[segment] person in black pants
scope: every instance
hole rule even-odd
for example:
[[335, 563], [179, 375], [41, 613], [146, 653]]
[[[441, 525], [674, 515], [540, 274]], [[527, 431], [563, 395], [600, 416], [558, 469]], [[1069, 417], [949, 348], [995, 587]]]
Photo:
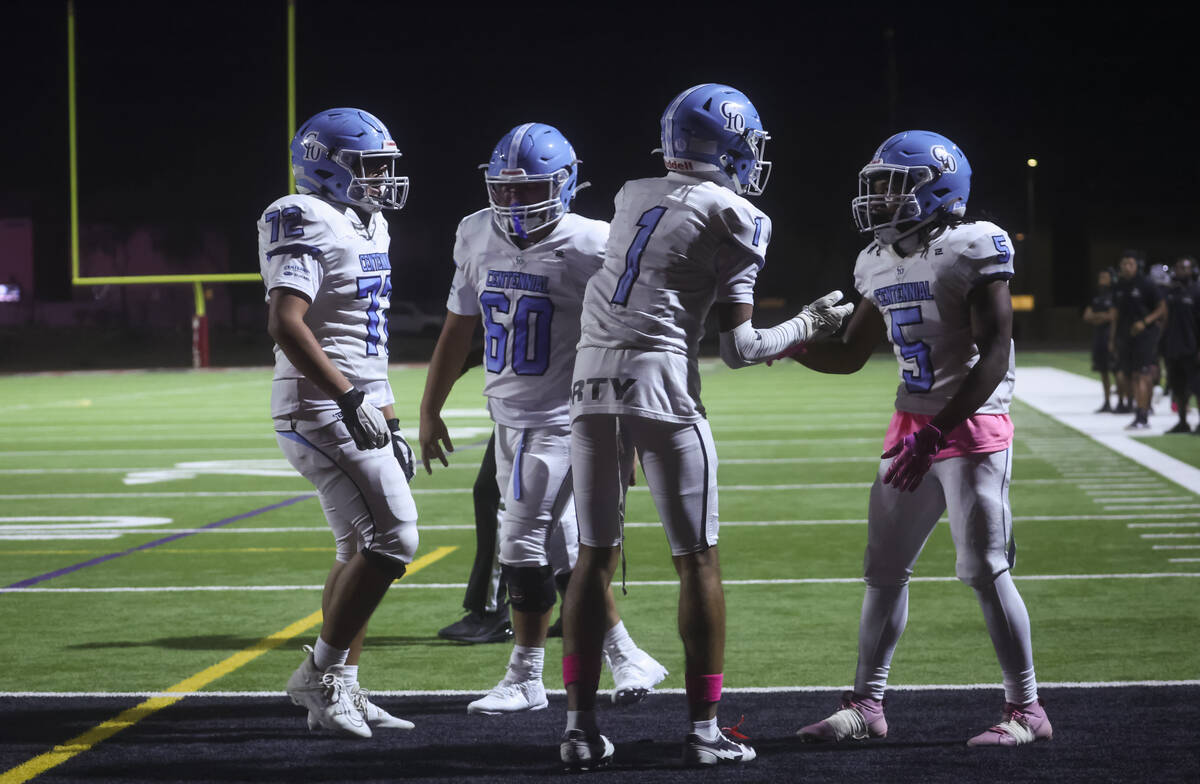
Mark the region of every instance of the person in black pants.
[[[505, 586], [500, 578], [500, 568], [498, 560], [498, 533], [501, 497], [496, 479], [495, 442], [494, 433], [489, 441], [473, 486], [473, 500], [476, 535], [476, 552], [462, 606], [469, 612], [465, 617], [439, 630], [438, 637], [465, 643], [482, 643], [505, 642], [513, 638]], [[464, 363], [461, 373], [465, 374], [474, 366], [482, 364], [483, 347], [473, 348]]]
[[1117, 355], [1119, 385], [1123, 375], [1135, 405], [1135, 417], [1126, 430], [1144, 430], [1149, 428], [1148, 418], [1153, 381], [1158, 364], [1157, 345], [1160, 332], [1160, 321], [1166, 316], [1166, 304], [1155, 285], [1141, 272], [1142, 258], [1139, 251], [1126, 251], [1120, 260], [1118, 280], [1114, 288], [1113, 318], [1110, 347]]
[[[1113, 302], [1112, 292], [1113, 270], [1106, 268], [1099, 271], [1096, 294], [1084, 311], [1083, 320], [1094, 327], [1092, 350], [1092, 369], [1100, 374], [1103, 388], [1103, 404], [1095, 413], [1107, 413], [1115, 411], [1110, 403], [1111, 378], [1110, 374], [1115, 370], [1115, 358], [1109, 350]], [[1118, 408], [1124, 402], [1119, 397]]]
[[[1166, 433], [1191, 433], [1187, 420], [1189, 395], [1195, 395], [1200, 401], [1200, 325], [1197, 320], [1200, 315], [1200, 285], [1196, 283], [1194, 259], [1186, 256], [1178, 259], [1173, 268], [1173, 281], [1167, 295], [1167, 314], [1163, 345], [1163, 352], [1167, 367], [1167, 377], [1179, 422]], [[1196, 432], [1200, 434], [1200, 423]]]

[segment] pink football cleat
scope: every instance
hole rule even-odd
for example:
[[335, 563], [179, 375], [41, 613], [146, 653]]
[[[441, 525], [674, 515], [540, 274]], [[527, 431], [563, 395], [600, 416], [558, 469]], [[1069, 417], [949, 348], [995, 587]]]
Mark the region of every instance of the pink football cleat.
[[842, 695], [841, 708], [826, 719], [801, 728], [796, 734], [805, 742], [838, 742], [849, 739], [854, 740], [864, 740], [870, 738], [886, 737], [888, 729], [883, 710], [885, 702], [869, 697], [864, 697], [849, 691]]
[[1028, 744], [1040, 740], [1052, 740], [1052, 728], [1040, 699], [1023, 706], [1005, 703], [1001, 722], [967, 741], [967, 746], [1014, 746]]

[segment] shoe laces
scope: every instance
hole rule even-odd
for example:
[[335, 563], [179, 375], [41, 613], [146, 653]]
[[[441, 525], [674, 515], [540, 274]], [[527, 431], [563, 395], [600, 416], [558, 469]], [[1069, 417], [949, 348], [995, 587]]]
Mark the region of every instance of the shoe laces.
[[850, 737], [857, 739], [862, 739], [868, 737], [869, 733], [864, 717], [857, 708], [850, 706], [838, 710], [824, 721], [833, 729], [838, 740]]
[[1034, 733], [1029, 726], [1024, 714], [1019, 711], [1014, 711], [1010, 718], [992, 727], [991, 731], [1009, 735], [1015, 739], [1019, 745], [1031, 743], [1036, 739]]
[[341, 679], [332, 673], [326, 672], [321, 676], [321, 682], [324, 689], [325, 696], [330, 703], [337, 703], [342, 700], [345, 687]]
[[749, 736], [739, 731], [739, 729], [745, 719], [745, 715], [742, 714], [736, 724], [728, 727], [720, 727], [721, 733], [725, 733], [739, 740], [749, 740]]
[[352, 703], [359, 712], [366, 713], [369, 705], [369, 691], [356, 684], [350, 690]]

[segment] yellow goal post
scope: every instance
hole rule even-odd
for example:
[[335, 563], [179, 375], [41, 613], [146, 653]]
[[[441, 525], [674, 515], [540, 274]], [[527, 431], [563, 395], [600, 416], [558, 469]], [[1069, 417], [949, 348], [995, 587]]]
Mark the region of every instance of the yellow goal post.
[[[143, 285], [192, 285], [194, 294], [194, 312], [192, 320], [192, 367], [207, 367], [209, 363], [208, 329], [204, 285], [212, 283], [262, 283], [260, 273], [195, 273], [152, 275], [85, 276], [80, 271], [80, 231], [78, 199], [76, 59], [76, 22], [74, 0], [67, 0], [67, 43], [70, 249], [71, 284], [76, 286]], [[295, 34], [296, 0], [286, 0], [287, 74], [287, 126], [285, 138], [291, 140], [296, 125], [295, 60]], [[288, 179], [293, 193], [290, 151], [287, 160]]]

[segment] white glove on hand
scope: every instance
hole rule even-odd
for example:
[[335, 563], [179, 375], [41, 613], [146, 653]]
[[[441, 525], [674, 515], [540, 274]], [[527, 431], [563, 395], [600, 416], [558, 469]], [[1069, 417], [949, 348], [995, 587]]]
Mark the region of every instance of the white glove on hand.
[[342, 421], [346, 426], [357, 448], [361, 450], [378, 449], [387, 446], [391, 443], [391, 435], [384, 415], [378, 408], [364, 401], [364, 393], [356, 389], [352, 388], [335, 399], [342, 414]]
[[804, 307], [795, 318], [801, 325], [801, 343], [833, 335], [853, 312], [854, 307], [853, 303], [835, 304], [843, 298], [841, 290], [835, 290]]
[[411, 482], [415, 473], [415, 461], [412, 449], [402, 434], [398, 418], [386, 420], [391, 433], [393, 452], [404, 474], [407, 481]]

